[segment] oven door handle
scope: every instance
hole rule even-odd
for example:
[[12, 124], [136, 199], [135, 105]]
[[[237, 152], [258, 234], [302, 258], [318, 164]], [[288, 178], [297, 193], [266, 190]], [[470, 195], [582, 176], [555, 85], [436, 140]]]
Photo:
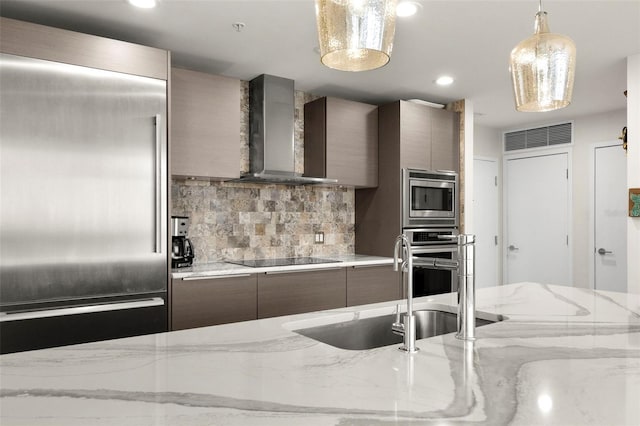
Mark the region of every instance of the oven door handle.
[[448, 270], [452, 271], [457, 270], [459, 266], [458, 262], [454, 260], [437, 258], [423, 257], [413, 257], [413, 267], [421, 267], [429, 269], [440, 270]]
[[431, 254], [436, 253], [449, 252], [453, 253], [458, 251], [458, 245], [439, 245], [437, 246], [412, 246], [412, 251], [414, 255], [425, 254]]

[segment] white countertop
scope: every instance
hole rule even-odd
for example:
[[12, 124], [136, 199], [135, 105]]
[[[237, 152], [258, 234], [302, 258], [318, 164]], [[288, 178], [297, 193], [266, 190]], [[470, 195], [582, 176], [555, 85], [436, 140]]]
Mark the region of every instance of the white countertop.
[[316, 270], [341, 267], [362, 266], [389, 265], [393, 263], [393, 258], [364, 255], [341, 255], [339, 256], [319, 256], [322, 258], [339, 262], [337, 262], [268, 267], [250, 267], [224, 262], [216, 262], [192, 266], [186, 268], [172, 269], [172, 278], [176, 279], [213, 276], [271, 272]]
[[[341, 350], [294, 333], [292, 329], [391, 313], [396, 303], [391, 302], [319, 312], [0, 356], [0, 423], [4, 425], [301, 425], [444, 424], [519, 425], [639, 425], [640, 417], [640, 296], [528, 283], [477, 290], [477, 310], [508, 316], [508, 320], [477, 328], [478, 341], [466, 345], [449, 334], [418, 341], [419, 353], [409, 355], [397, 350], [397, 345], [362, 351]], [[416, 309], [431, 307], [452, 309], [457, 295], [448, 294], [416, 299]]]

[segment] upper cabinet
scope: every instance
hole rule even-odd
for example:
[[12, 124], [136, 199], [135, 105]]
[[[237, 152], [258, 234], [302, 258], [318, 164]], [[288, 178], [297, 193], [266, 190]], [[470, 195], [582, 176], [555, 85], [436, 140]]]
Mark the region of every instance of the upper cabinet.
[[240, 174], [240, 131], [241, 95], [240, 80], [182, 69], [171, 68], [171, 175], [178, 177], [199, 177], [217, 179], [239, 178]]
[[330, 97], [325, 97], [305, 104], [304, 110], [305, 176], [331, 178], [339, 180], [337, 184], [362, 188], [378, 186], [378, 121], [377, 106]]
[[355, 253], [385, 256], [392, 256], [393, 245], [397, 235], [402, 232], [401, 211], [402, 190], [401, 169], [406, 168], [459, 171], [459, 158], [458, 113], [406, 101], [398, 101], [378, 107], [379, 173], [379, 183], [376, 190], [356, 190], [355, 198], [356, 210]]
[[432, 125], [431, 130], [431, 166], [433, 170], [447, 170], [459, 172], [459, 126], [458, 113], [442, 109], [436, 109], [432, 108], [430, 112]]
[[459, 170], [458, 142], [458, 124], [457, 113], [405, 101], [396, 101], [396, 102], [380, 107], [380, 143], [386, 143], [398, 147], [400, 155], [400, 167], [434, 170]]
[[169, 52], [165, 50], [144, 46], [122, 41], [45, 26], [6, 18], [0, 18], [0, 51], [4, 53], [81, 66], [165, 80], [168, 78]]

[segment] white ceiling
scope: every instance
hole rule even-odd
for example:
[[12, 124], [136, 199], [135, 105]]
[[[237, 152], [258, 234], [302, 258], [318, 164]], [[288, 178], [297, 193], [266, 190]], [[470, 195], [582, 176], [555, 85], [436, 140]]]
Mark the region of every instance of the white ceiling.
[[[508, 55], [515, 45], [532, 34], [534, 17], [538, 7], [537, 0], [467, 1], [420, 1], [421, 10], [412, 18], [398, 18], [392, 58], [389, 64], [377, 70], [359, 73], [349, 73], [329, 69], [320, 64], [313, 0], [161, 0], [157, 8], [150, 10], [132, 8], [125, 0], [0, 0], [0, 15], [172, 50], [173, 65], [247, 80], [264, 73], [295, 79], [297, 90], [379, 104], [399, 99], [417, 98], [440, 103], [466, 98], [473, 102], [477, 124], [504, 129], [514, 129], [527, 125], [557, 122], [589, 114], [625, 108], [626, 57], [640, 53], [640, 0], [544, 0], [543, 5], [548, 14], [551, 31], [568, 35], [576, 42], [578, 54], [573, 103], [565, 109], [546, 113], [519, 113], [515, 111], [508, 70]], [[448, 88], [437, 87], [432, 80], [445, 73], [455, 76], [456, 82]], [[236, 22], [245, 23], [244, 31], [238, 32], [231, 25]]]

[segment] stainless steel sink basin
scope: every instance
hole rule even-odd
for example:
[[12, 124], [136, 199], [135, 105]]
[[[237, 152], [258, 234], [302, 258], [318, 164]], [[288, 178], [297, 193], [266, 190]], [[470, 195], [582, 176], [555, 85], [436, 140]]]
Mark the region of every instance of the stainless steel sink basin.
[[[391, 325], [395, 319], [395, 315], [384, 315], [386, 316], [373, 317], [313, 327], [294, 330], [294, 332], [335, 347], [351, 350], [362, 350], [402, 343], [402, 336], [391, 333]], [[453, 313], [436, 310], [418, 310], [414, 312], [416, 319], [416, 339], [422, 339], [457, 331], [457, 316]], [[500, 316], [495, 316], [495, 320], [476, 318], [476, 326], [482, 326], [502, 320]]]

